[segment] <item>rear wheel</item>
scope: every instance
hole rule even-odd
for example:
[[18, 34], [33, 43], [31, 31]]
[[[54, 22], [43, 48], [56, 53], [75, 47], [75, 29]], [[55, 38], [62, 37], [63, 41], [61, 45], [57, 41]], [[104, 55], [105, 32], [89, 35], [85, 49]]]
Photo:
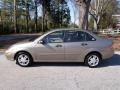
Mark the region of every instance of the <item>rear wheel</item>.
[[99, 54], [95, 53], [90, 53], [92, 54], [87, 55], [85, 59], [85, 64], [91, 68], [97, 67], [100, 63], [101, 62], [101, 58]]
[[16, 57], [16, 62], [19, 66], [26, 67], [31, 65], [33, 61], [31, 56], [29, 56], [31, 55], [25, 52], [21, 52], [17, 54]]

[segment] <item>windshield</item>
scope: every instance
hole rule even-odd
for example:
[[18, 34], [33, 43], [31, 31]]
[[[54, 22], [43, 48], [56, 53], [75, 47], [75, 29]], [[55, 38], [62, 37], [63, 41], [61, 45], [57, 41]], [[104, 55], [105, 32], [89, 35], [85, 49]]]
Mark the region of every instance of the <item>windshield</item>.
[[32, 42], [36, 40], [42, 36], [43, 35], [49, 32], [49, 31], [45, 32], [44, 32], [39, 35], [36, 36], [29, 39], [29, 41], [33, 41]]
[[37, 37], [33, 37], [28, 40], [32, 42], [35, 40], [40, 36], [35, 36]]

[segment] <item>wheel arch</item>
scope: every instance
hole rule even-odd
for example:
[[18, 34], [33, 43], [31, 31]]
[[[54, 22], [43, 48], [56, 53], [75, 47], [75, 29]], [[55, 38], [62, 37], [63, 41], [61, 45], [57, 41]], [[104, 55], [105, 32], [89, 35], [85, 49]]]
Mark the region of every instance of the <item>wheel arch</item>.
[[23, 53], [21, 52], [29, 54], [32, 60], [33, 60], [33, 58], [31, 54], [27, 51], [21, 50], [23, 51], [20, 51], [16, 52], [14, 56], [14, 60], [16, 60], [16, 57], [18, 53]]
[[87, 56], [94, 53], [98, 54], [102, 60], [103, 57], [101, 53], [97, 51], [92, 51], [90, 52], [85, 56], [84, 61], [85, 62]]

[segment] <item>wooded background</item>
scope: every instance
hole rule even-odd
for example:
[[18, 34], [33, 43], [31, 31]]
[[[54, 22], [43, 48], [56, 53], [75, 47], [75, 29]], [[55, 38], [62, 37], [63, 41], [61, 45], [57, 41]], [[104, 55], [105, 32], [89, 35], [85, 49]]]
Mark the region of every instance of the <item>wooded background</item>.
[[[82, 29], [96, 29], [96, 30], [100, 28], [102, 29], [105, 28], [110, 28], [115, 26], [116, 21], [112, 16], [113, 14], [117, 12], [119, 8], [119, 4], [118, 1], [114, 0], [0, 0], [0, 34], [20, 33], [31, 33], [44, 32], [51, 29], [60, 28], [66, 28], [73, 27], [77, 28], [78, 27]], [[74, 21], [71, 21], [71, 17], [70, 12], [71, 12], [70, 7], [74, 8], [74, 15], [78, 13], [79, 14], [77, 20], [78, 18], [79, 23], [76, 23], [75, 18]], [[68, 1], [72, 3], [72, 5], [68, 5]]]

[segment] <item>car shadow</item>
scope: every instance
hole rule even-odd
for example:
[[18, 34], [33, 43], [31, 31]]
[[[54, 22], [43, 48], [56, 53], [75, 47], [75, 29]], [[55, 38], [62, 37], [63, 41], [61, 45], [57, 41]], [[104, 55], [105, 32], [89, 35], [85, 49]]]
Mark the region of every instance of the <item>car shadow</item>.
[[103, 61], [99, 67], [103, 67], [114, 66], [119, 66], [120, 64], [120, 55], [118, 54], [114, 54], [112, 58], [111, 56], [111, 58], [104, 61]]
[[[36, 62], [31, 66], [34, 67], [47, 66], [60, 66], [64, 67], [62, 66], [66, 67], [70, 66], [77, 67], [75, 66], [80, 67], [78, 66], [83, 67], [87, 67], [83, 64], [85, 63], [71, 62]], [[100, 65], [98, 68], [106, 67], [113, 66], [119, 66], [120, 64], [120, 55], [116, 54], [114, 54], [113, 57], [107, 60], [104, 60]]]
[[78, 66], [85, 66], [84, 63], [72, 62], [36, 62], [31, 66], [34, 67], [47, 66], [53, 66], [66, 67], [71, 66], [69, 67], [73, 66], [75, 67]]

